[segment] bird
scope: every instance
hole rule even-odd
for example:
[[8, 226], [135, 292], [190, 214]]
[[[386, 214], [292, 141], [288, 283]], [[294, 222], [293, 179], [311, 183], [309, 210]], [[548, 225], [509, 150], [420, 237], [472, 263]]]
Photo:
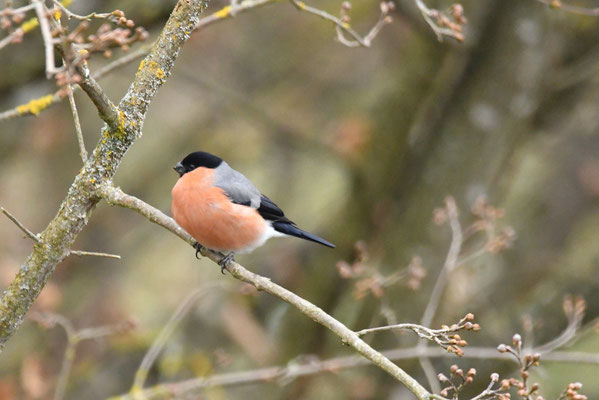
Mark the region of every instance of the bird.
[[224, 255], [219, 264], [223, 273], [226, 266], [233, 260], [236, 253], [249, 253], [266, 242], [270, 237], [292, 236], [314, 242], [335, 249], [335, 244], [299, 228], [294, 222], [287, 218], [282, 210], [268, 197], [262, 194], [248, 178], [231, 167], [222, 158], [204, 151], [196, 151], [188, 155], [175, 165], [174, 170], [180, 175], [171, 192], [172, 197], [171, 210], [174, 220], [196, 240], [196, 258], [203, 247], [219, 252]]

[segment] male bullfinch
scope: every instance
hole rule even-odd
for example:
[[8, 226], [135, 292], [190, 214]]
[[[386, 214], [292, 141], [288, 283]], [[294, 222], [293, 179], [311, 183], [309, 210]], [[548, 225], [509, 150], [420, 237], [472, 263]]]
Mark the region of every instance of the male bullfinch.
[[[171, 211], [176, 222], [184, 229], [202, 246], [228, 255], [220, 263], [223, 269], [232, 258], [234, 253], [247, 253], [260, 246], [271, 237], [289, 235], [315, 242], [333, 248], [333, 244], [319, 237], [298, 228], [295, 223], [288, 219], [276, 204], [257, 189], [247, 177], [232, 168], [220, 158], [206, 152], [198, 151], [188, 155], [174, 167], [180, 177], [172, 190], [172, 200]], [[196, 246], [197, 252], [201, 248]]]

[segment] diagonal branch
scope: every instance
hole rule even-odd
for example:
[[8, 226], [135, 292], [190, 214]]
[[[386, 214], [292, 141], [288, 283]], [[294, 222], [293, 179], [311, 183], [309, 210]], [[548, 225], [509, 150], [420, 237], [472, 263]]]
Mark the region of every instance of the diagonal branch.
[[[3, 294], [0, 303], [0, 351], [21, 324], [28, 310], [43, 288], [58, 263], [71, 253], [70, 249], [79, 233], [83, 230], [100, 198], [97, 194], [95, 187], [101, 183], [111, 181], [125, 153], [141, 134], [141, 130], [149, 104], [170, 74], [180, 49], [189, 37], [207, 3], [201, 0], [179, 0], [158, 38], [153, 45], [148, 55], [142, 62], [134, 80], [117, 108], [109, 107], [108, 113], [99, 106], [98, 110], [107, 123], [102, 129], [101, 139], [86, 163], [74, 180], [55, 217], [39, 236], [39, 242], [35, 243], [32, 252], [23, 264], [14, 280]], [[89, 82], [89, 89], [94, 89], [94, 81], [84, 74], [82, 83]]]
[[[359, 353], [402, 383], [420, 399], [430, 399], [430, 394], [418, 382], [386, 357], [366, 343], [353, 331], [318, 307], [301, 297], [264, 277], [249, 271], [241, 265], [232, 261], [227, 268], [231, 275], [239, 280], [250, 284], [260, 291], [265, 291], [285, 301], [316, 322], [322, 325], [340, 337], [343, 343], [350, 346]], [[143, 201], [125, 193], [121, 189], [108, 185], [101, 185], [99, 189], [99, 194], [106, 199], [108, 203], [131, 209], [141, 214], [153, 222], [167, 229], [178, 236], [192, 246], [196, 243], [190, 235], [177, 225], [174, 220]], [[201, 254], [218, 263], [223, 258], [221, 254], [205, 250]]]

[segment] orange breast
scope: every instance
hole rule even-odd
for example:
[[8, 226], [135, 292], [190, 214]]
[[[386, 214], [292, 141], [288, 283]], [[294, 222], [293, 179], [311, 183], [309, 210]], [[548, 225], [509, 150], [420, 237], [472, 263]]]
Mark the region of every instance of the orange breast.
[[213, 178], [214, 170], [201, 167], [183, 175], [178, 181], [172, 190], [172, 200], [171, 211], [176, 222], [202, 245], [211, 249], [225, 252], [232, 251], [240, 251], [258, 241], [265, 232], [266, 226], [264, 220], [255, 209], [235, 204], [230, 201], [222, 189], [213, 186]]

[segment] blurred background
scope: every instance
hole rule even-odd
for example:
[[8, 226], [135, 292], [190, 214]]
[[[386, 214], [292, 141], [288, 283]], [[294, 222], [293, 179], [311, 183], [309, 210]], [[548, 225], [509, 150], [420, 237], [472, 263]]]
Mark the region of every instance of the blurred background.
[[[463, 45], [450, 40], [440, 43], [410, 0], [400, 0], [389, 24], [368, 48], [347, 48], [336, 41], [333, 26], [284, 2], [250, 11], [195, 33], [181, 53], [173, 73], [150, 106], [141, 137], [129, 151], [114, 180], [117, 186], [170, 214], [170, 191], [178, 177], [171, 167], [188, 153], [200, 149], [220, 155], [277, 203], [298, 225], [337, 244], [334, 250], [295, 239], [277, 239], [238, 260], [249, 269], [273, 279], [357, 330], [393, 322], [420, 322], [452, 240], [449, 226], [436, 224], [432, 215], [448, 195], [455, 197], [464, 229], [481, 218], [470, 211], [481, 195], [498, 208], [497, 230], [511, 227], [517, 236], [511, 247], [491, 252], [482, 232], [463, 245], [464, 257], [483, 248], [452, 273], [432, 325], [452, 324], [471, 311], [483, 330], [462, 335], [470, 345], [493, 349], [519, 331], [528, 346], [541, 345], [558, 336], [568, 324], [561, 307], [565, 295], [579, 295], [587, 301], [586, 326], [599, 315], [599, 95], [599, 18], [553, 10], [534, 0], [465, 0], [463, 4], [468, 23]], [[193, 248], [131, 211], [100, 203], [74, 248], [120, 254], [122, 260], [70, 257], [58, 266], [33, 310], [61, 314], [78, 329], [136, 321], [134, 330], [79, 344], [64, 398], [100, 399], [128, 392], [143, 355], [181, 302], [199, 286], [217, 283], [225, 285], [208, 291], [182, 320], [149, 374], [147, 385], [216, 374], [352, 354], [338, 338], [277, 298], [251, 290], [221, 272], [213, 262], [195, 259]], [[38, 115], [0, 122], [0, 203], [36, 233], [42, 230], [55, 214], [81, 164], [70, 109], [66, 101]], [[365, 366], [297, 378], [207, 389], [188, 398], [222, 399], [412, 399], [411, 395], [396, 381], [375, 367]], [[51, 399], [66, 343], [64, 330], [26, 321], [0, 356], [0, 399]], [[38, 31], [30, 33], [21, 44], [2, 49], [0, 68], [0, 107], [2, 111], [57, 90], [44, 76], [43, 48]], [[533, 375], [546, 399], [557, 398], [569, 382], [581, 381], [588, 399], [599, 398], [599, 365], [544, 362]], [[121, 9], [155, 38], [176, 1], [75, 1], [70, 9], [80, 13]], [[33, 245], [7, 218], [0, 219], [0, 288], [6, 288]], [[477, 369], [479, 377], [468, 393], [479, 393], [493, 371], [510, 378], [516, 370], [514, 362], [470, 358], [466, 358], [432, 358], [435, 371], [446, 373], [452, 363]], [[88, 152], [96, 145], [102, 123], [90, 101], [79, 92], [76, 96]], [[138, 66], [137, 61], [99, 81], [115, 103], [124, 95]], [[379, 3], [354, 0], [351, 12], [354, 29], [366, 33], [379, 17]], [[365, 338], [379, 350], [414, 346], [418, 341], [413, 333], [382, 333]], [[599, 336], [590, 328], [565, 350], [599, 352]], [[397, 363], [428, 387], [418, 359]], [[323, 0], [312, 5], [338, 15], [339, 1]], [[429, 6], [447, 10], [451, 1], [428, 1]], [[108, 62], [98, 55], [91, 64], [92, 71]], [[205, 15], [228, 4], [214, 0]], [[577, 5], [592, 7], [598, 2], [578, 0]]]

